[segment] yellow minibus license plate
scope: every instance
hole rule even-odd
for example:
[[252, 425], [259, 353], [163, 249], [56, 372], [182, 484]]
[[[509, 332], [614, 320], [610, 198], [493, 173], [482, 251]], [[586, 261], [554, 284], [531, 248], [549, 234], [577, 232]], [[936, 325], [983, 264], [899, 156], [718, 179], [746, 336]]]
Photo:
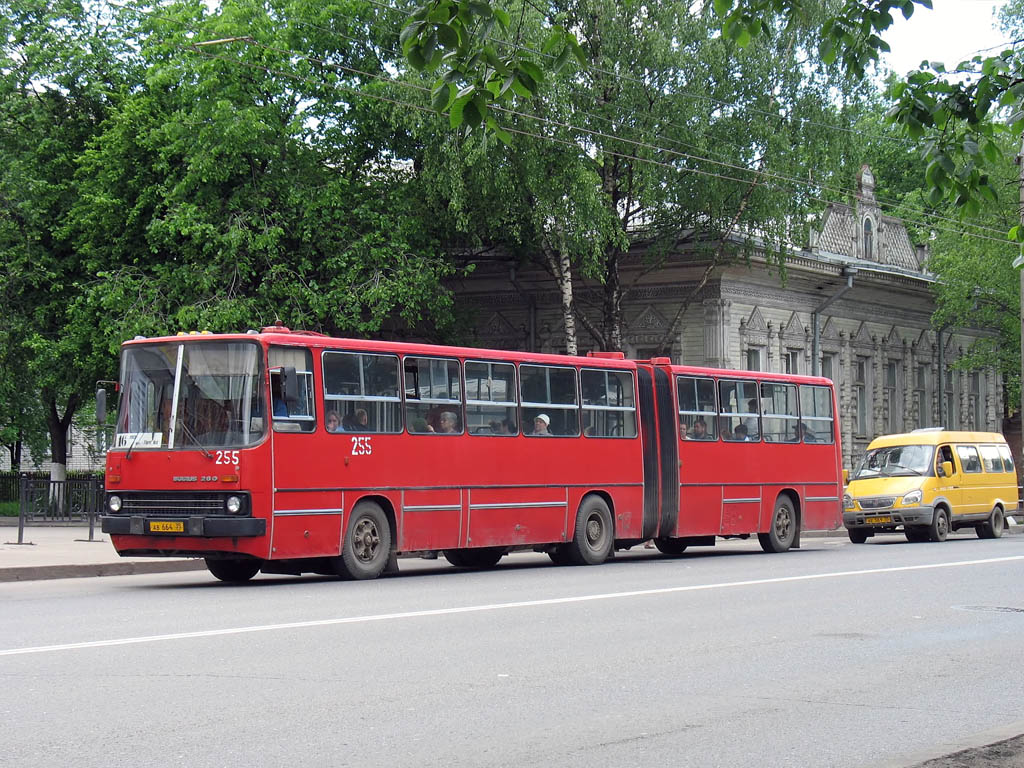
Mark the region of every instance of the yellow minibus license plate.
[[865, 523], [870, 524], [884, 524], [893, 522], [891, 516], [876, 516], [872, 517], [865, 517]]
[[149, 521], [149, 531], [152, 532], [175, 533], [180, 533], [184, 532], [184, 521]]

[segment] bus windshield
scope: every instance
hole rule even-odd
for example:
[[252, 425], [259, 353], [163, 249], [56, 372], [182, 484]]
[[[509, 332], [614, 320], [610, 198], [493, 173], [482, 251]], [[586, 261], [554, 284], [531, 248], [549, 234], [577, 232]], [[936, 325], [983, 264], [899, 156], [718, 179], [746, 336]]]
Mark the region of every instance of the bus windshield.
[[139, 449], [206, 450], [211, 448], [242, 447], [259, 442], [266, 429], [260, 348], [255, 342], [191, 341], [130, 346], [124, 350], [122, 363], [121, 398], [114, 446], [120, 449]]
[[850, 478], [851, 480], [882, 476], [917, 476], [928, 475], [931, 470], [934, 447], [926, 445], [904, 445], [878, 448], [867, 453], [854, 473]]

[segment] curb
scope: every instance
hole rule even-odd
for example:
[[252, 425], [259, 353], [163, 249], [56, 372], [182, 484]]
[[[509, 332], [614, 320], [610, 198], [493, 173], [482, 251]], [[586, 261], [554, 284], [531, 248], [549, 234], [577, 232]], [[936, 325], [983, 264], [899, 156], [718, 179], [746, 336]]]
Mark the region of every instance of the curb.
[[150, 562], [122, 562], [80, 565], [53, 565], [0, 568], [0, 582], [7, 582], [56, 579], [130, 575], [189, 571], [205, 569], [205, 562], [201, 559], [190, 560], [158, 561]]

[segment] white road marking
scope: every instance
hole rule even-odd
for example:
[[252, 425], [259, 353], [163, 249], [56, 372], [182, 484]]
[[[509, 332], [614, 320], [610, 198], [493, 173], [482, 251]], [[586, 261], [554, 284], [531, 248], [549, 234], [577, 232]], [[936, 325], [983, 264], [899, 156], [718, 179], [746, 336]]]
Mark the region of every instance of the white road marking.
[[856, 576], [984, 565], [1024, 560], [1024, 555], [930, 564], [869, 569], [692, 585], [543, 599], [359, 616], [188, 632], [0, 650], [0, 656], [12, 656], [93, 648], [98, 648], [252, 633], [399, 620], [416, 618], [546, 606], [668, 594], [851, 577]]

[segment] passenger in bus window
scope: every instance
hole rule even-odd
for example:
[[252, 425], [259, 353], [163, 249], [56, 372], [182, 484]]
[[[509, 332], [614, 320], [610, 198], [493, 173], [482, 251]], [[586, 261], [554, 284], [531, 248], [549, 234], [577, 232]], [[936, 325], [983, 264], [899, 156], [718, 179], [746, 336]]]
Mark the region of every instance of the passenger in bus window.
[[436, 432], [452, 434], [457, 432], [457, 426], [458, 422], [457, 415], [451, 411], [444, 411], [440, 414], [439, 421], [439, 428]]
[[547, 429], [550, 423], [550, 419], [545, 413], [540, 413], [534, 419], [534, 424], [533, 435], [538, 436], [552, 436], [552, 433]]
[[693, 426], [693, 434], [691, 439], [696, 440], [706, 440], [711, 439], [707, 431], [707, 426], [703, 419], [697, 419]]
[[347, 415], [342, 421], [342, 431], [362, 432], [367, 431], [368, 417], [366, 410], [359, 408]]
[[748, 415], [742, 420], [747, 430], [747, 435], [752, 439], [757, 439], [759, 431], [757, 414], [758, 406], [756, 399], [750, 399], [747, 405], [748, 411], [753, 415]]
[[750, 440], [747, 426], [742, 423], [736, 426], [734, 431], [733, 438], [736, 441], [740, 441], [745, 442]]
[[681, 421], [679, 426], [680, 432], [680, 440], [686, 440], [691, 439], [688, 434], [688, 427], [686, 421]]
[[817, 438], [807, 427], [807, 425], [802, 422], [798, 422], [795, 428], [796, 430], [796, 441], [811, 442], [817, 442]]
[[332, 410], [325, 415], [325, 423], [327, 432], [332, 433], [345, 431], [341, 425], [341, 421], [337, 412]]

